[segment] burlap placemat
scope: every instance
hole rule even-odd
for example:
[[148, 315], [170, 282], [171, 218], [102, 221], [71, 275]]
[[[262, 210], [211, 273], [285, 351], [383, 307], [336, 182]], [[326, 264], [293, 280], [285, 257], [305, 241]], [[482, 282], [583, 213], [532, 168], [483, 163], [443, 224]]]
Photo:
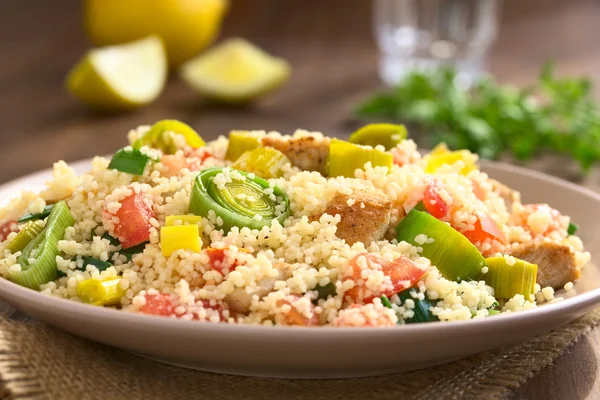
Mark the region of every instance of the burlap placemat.
[[549, 364], [567, 348], [600, 322], [600, 308], [549, 333], [531, 339], [524, 343], [480, 354], [449, 364], [424, 370], [379, 377], [340, 380], [292, 380], [251, 378], [214, 374], [164, 365], [112, 348], [85, 340], [44, 325], [23, 323], [0, 318], [0, 377], [2, 381], [2, 397], [9, 399], [141, 399], [243, 399], [247, 400], [272, 399], [325, 399], [329, 400], [374, 399], [452, 399], [503, 398], [527, 379]]

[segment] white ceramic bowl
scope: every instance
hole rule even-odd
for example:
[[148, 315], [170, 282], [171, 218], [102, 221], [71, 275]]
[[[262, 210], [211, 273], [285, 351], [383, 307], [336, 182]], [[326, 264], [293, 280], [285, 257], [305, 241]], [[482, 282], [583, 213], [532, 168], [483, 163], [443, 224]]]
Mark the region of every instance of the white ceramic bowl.
[[[331, 378], [376, 375], [422, 368], [447, 362], [479, 352], [518, 342], [566, 323], [591, 310], [600, 302], [600, 272], [595, 264], [589, 263], [573, 290], [565, 294], [565, 300], [526, 311], [479, 320], [444, 323], [438, 322], [389, 328], [334, 328], [258, 327], [203, 323], [136, 314], [82, 304], [44, 295], [0, 278], [0, 297], [22, 311], [38, 319], [79, 336], [110, 345], [167, 363], [217, 372], [258, 376], [305, 378]], [[572, 184], [536, 172], [497, 163], [483, 163], [483, 169], [493, 177], [520, 191], [525, 202], [548, 202], [572, 218], [580, 227], [579, 233], [594, 260], [600, 259], [600, 228], [594, 217], [600, 214], [600, 195]], [[8, 183], [0, 187], [0, 202], [16, 195], [23, 188], [37, 190], [51, 177], [50, 171], [43, 171]], [[72, 164], [78, 172], [85, 172], [91, 163], [87, 161]]]

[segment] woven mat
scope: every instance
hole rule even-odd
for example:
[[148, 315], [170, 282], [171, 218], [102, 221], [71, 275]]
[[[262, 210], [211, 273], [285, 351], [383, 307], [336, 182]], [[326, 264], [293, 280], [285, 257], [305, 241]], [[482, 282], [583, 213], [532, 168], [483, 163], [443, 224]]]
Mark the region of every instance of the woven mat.
[[342, 380], [290, 380], [241, 377], [208, 373], [164, 365], [132, 355], [126, 352], [88, 341], [40, 324], [29, 324], [0, 318], [0, 377], [2, 381], [2, 399], [125, 399], [129, 400], [166, 399], [242, 399], [246, 400], [273, 399], [325, 399], [329, 400], [376, 399], [489, 399], [506, 397], [511, 391], [550, 363], [592, 328], [600, 323], [600, 308], [572, 322], [549, 333], [531, 339], [524, 343], [476, 355], [466, 359], [430, 369], [378, 377]]

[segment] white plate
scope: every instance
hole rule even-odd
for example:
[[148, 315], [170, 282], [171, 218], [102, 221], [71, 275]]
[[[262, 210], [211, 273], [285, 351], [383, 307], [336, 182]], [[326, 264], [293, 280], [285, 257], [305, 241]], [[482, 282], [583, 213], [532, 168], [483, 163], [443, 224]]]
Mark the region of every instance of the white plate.
[[[573, 291], [567, 293], [565, 300], [527, 311], [501, 315], [482, 320], [442, 323], [438, 322], [390, 328], [334, 328], [258, 327], [203, 323], [130, 313], [81, 304], [47, 296], [0, 279], [0, 297], [31, 316], [74, 334], [168, 363], [217, 372], [258, 376], [305, 378], [326, 378], [376, 375], [422, 368], [447, 362], [479, 352], [518, 342], [566, 323], [591, 310], [600, 302], [600, 270], [590, 262]], [[600, 258], [600, 226], [594, 218], [600, 214], [600, 195], [572, 184], [541, 174], [520, 168], [496, 163], [484, 163], [484, 169], [493, 177], [522, 192], [524, 202], [548, 202], [580, 224], [580, 234], [594, 261]], [[51, 175], [49, 171], [43, 171], [0, 186], [0, 202], [16, 195], [23, 188], [38, 190]], [[72, 164], [79, 172], [87, 171], [90, 160]]]

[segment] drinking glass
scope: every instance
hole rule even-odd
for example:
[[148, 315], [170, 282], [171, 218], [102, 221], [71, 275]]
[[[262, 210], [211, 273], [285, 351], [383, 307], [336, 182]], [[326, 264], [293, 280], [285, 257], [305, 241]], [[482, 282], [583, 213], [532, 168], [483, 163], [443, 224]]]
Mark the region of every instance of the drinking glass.
[[454, 67], [463, 80], [472, 81], [483, 73], [485, 57], [496, 36], [498, 21], [498, 13], [501, 0], [374, 0], [374, 23], [376, 39], [381, 52], [379, 71], [382, 80], [389, 85], [397, 84], [407, 72], [414, 69], [425, 70], [445, 65]]

